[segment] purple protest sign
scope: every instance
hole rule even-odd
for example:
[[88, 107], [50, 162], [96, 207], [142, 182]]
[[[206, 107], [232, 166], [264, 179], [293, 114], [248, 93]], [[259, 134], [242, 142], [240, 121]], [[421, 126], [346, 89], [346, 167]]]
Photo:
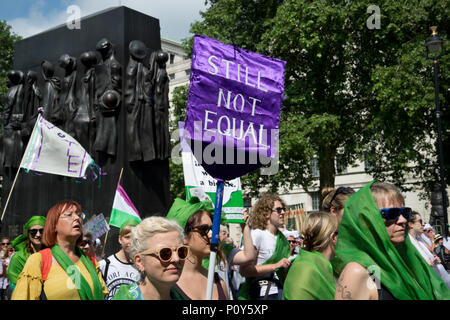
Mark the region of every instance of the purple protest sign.
[[[229, 180], [245, 174], [267, 163], [267, 159], [276, 159], [278, 150], [278, 136], [280, 109], [284, 91], [284, 71], [286, 62], [229, 45], [208, 37], [195, 35], [194, 39], [190, 83], [184, 134], [185, 138], [194, 142], [192, 149], [196, 158], [213, 177], [225, 180]], [[194, 146], [201, 145], [201, 152]]]

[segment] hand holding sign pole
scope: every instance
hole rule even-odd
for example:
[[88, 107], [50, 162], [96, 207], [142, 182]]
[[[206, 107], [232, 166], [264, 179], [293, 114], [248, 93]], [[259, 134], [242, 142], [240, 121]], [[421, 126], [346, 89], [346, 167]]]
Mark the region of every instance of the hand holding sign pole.
[[277, 153], [280, 109], [284, 91], [284, 77], [285, 61], [272, 58], [238, 48], [204, 36], [194, 36], [192, 61], [185, 127], [183, 131], [184, 137], [198, 162], [217, 181], [216, 204], [214, 218], [207, 292], [207, 299], [211, 299], [217, 246], [215, 242], [218, 235], [222, 205], [223, 187], [225, 182], [244, 175], [261, 167], [276, 159]]

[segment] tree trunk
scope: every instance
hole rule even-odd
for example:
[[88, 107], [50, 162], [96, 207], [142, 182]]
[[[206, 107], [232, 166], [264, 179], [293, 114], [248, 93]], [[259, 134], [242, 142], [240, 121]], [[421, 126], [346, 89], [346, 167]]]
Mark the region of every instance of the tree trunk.
[[335, 162], [336, 152], [336, 148], [333, 148], [321, 146], [319, 152], [319, 157], [320, 181], [319, 189], [320, 199], [320, 203], [322, 204], [323, 199], [321, 191], [325, 188], [330, 187], [334, 188], [335, 184], [335, 175], [336, 171]]

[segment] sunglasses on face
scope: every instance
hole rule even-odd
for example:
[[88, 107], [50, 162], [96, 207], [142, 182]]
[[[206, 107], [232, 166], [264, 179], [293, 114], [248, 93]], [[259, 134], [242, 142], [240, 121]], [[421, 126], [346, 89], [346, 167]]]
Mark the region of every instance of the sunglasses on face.
[[407, 221], [409, 221], [412, 213], [412, 209], [408, 207], [394, 207], [392, 208], [386, 208], [380, 209], [380, 212], [383, 218], [387, 220], [393, 221], [397, 221], [401, 214]]
[[10, 245], [10, 242], [5, 242], [3, 243], [2, 241], [1, 245], [3, 246], [7, 246]]
[[40, 229], [35, 229], [29, 230], [29, 234], [33, 237], [35, 237], [36, 236], [38, 232], [42, 235], [43, 234], [43, 230], [45, 229], [42, 228]]
[[298, 244], [298, 241], [294, 240], [288, 240], [289, 243]]
[[198, 226], [192, 228], [192, 230], [198, 232], [203, 236], [208, 236], [209, 231], [212, 230], [212, 225], [204, 224], [206, 225], [202, 225]]
[[284, 207], [278, 207], [271, 210], [274, 212], [278, 212], [276, 213], [281, 214], [283, 211], [286, 212], [286, 208]]
[[87, 246], [85, 245], [90, 245], [90, 246], [92, 245], [92, 241], [88, 240], [85, 240], [81, 242], [80, 245], [82, 247]]
[[338, 188], [337, 188], [331, 199], [330, 204], [331, 205], [335, 198], [338, 194], [342, 194], [344, 195], [351, 194], [355, 193], [354, 189], [350, 187], [340, 187]]
[[163, 262], [168, 262], [172, 259], [174, 251], [175, 252], [176, 252], [180, 260], [184, 260], [188, 257], [189, 253], [189, 246], [183, 245], [176, 248], [167, 248], [169, 247], [159, 248], [158, 250], [140, 253], [145, 256], [148, 255], [155, 255]]

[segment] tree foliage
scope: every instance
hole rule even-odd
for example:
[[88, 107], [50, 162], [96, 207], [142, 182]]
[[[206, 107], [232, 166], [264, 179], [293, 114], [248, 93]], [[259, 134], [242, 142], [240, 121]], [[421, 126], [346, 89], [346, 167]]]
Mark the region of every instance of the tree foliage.
[[[172, 139], [171, 143], [175, 147], [171, 150], [180, 151], [179, 147], [178, 128], [178, 121], [185, 121], [188, 92], [188, 85], [176, 87], [173, 92], [171, 104], [172, 106], [172, 113], [169, 125]], [[184, 178], [183, 167], [182, 168], [181, 158], [178, 158], [179, 161], [175, 161], [174, 156], [181, 157], [181, 153], [179, 152], [176, 155], [172, 154], [172, 158], [170, 162], [170, 183], [171, 187], [170, 189], [171, 203], [178, 197], [184, 199], [186, 198]]]
[[[353, 1], [296, 0], [210, 0], [208, 9], [201, 14], [202, 20], [191, 25], [191, 32], [215, 38], [221, 41], [287, 61], [285, 76], [285, 100], [282, 107], [280, 126], [280, 169], [274, 176], [261, 176], [259, 171], [243, 176], [243, 185], [251, 190], [255, 196], [264, 185], [273, 191], [300, 186], [306, 189], [334, 186], [336, 155], [346, 165], [353, 165], [358, 160], [368, 160], [372, 165], [371, 173], [377, 178], [395, 183], [404, 189], [407, 178], [417, 178], [420, 186], [428, 190], [437, 177], [438, 170], [435, 144], [435, 113], [433, 76], [430, 61], [426, 60], [424, 43], [431, 35], [430, 26], [437, 25], [439, 36], [446, 41], [450, 30], [450, 7], [446, 0], [385, 0], [376, 2], [381, 14], [379, 28], [369, 26], [368, 21], [376, 18], [373, 11], [367, 11], [374, 2], [366, 0]], [[439, 60], [440, 72], [440, 101], [443, 114], [443, 140], [448, 141], [449, 58], [447, 53]], [[310, 164], [315, 157], [318, 161], [320, 172], [319, 186], [315, 185]], [[192, 38], [185, 41], [186, 49], [191, 50]]]

